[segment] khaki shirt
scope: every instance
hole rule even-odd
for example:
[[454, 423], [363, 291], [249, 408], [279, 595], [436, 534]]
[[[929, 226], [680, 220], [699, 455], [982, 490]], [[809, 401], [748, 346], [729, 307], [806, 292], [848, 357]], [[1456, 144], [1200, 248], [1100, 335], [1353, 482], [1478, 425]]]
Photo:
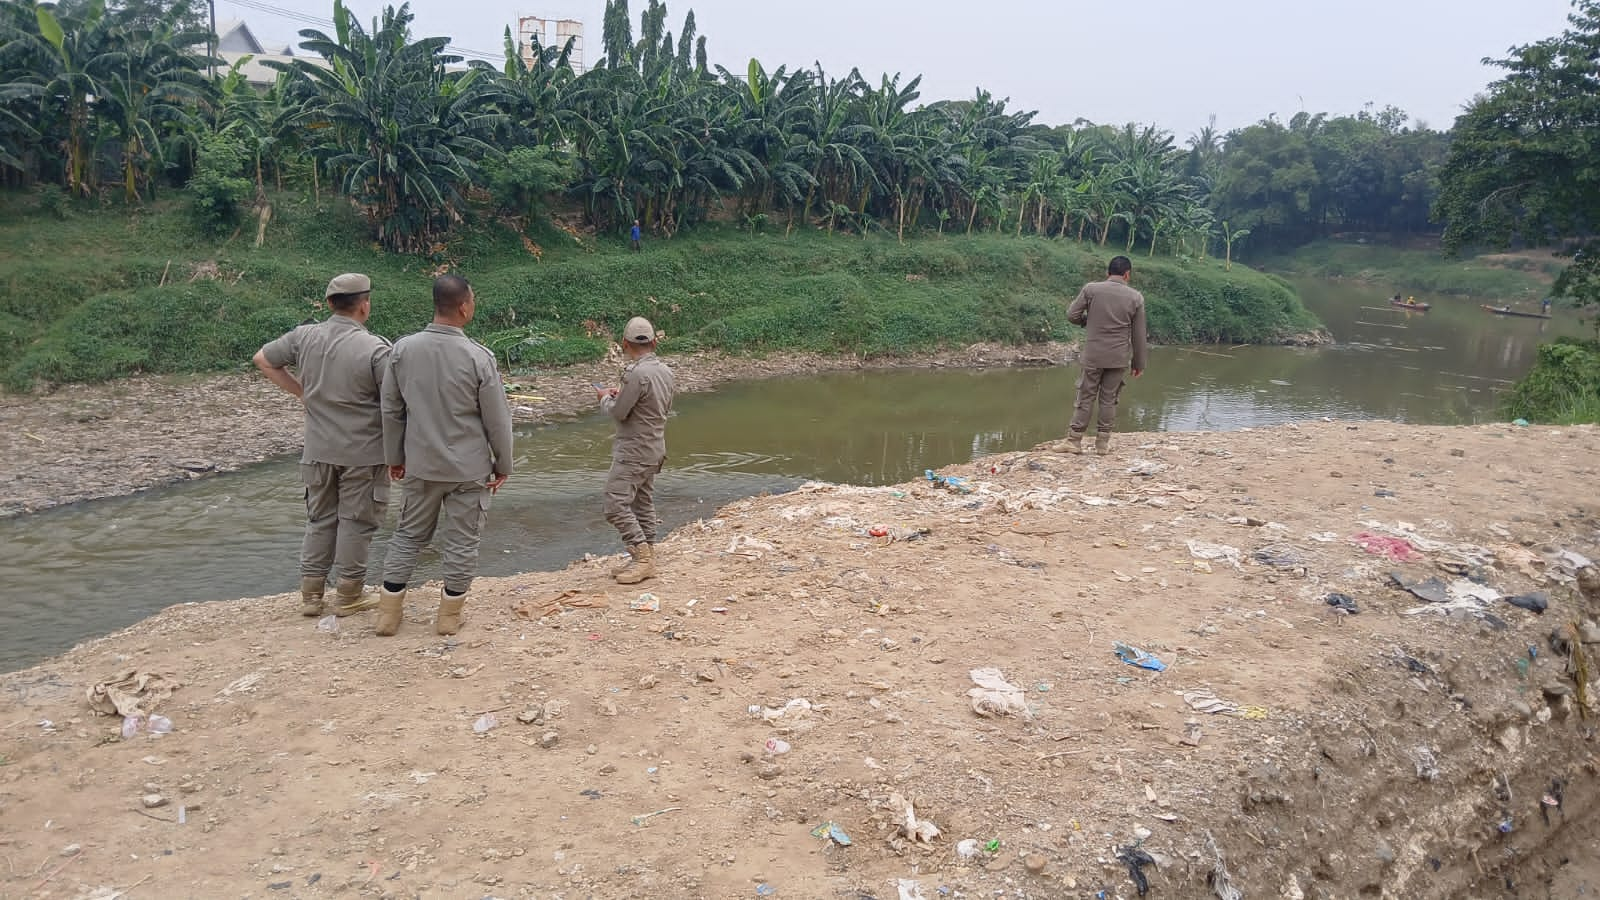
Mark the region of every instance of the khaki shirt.
[[302, 388], [306, 416], [302, 463], [323, 463], [340, 466], [376, 466], [384, 463], [380, 394], [391, 344], [348, 316], [335, 314], [321, 323], [300, 326], [260, 348], [265, 359], [272, 367], [294, 367]]
[[1080, 365], [1086, 368], [1126, 368], [1145, 369], [1147, 359], [1145, 302], [1142, 294], [1120, 279], [1110, 279], [1085, 285], [1069, 308], [1068, 321], [1087, 328], [1079, 356]]
[[613, 459], [654, 464], [662, 462], [666, 457], [665, 427], [667, 418], [671, 411], [675, 390], [675, 379], [669, 367], [652, 352], [627, 365], [623, 370], [622, 383], [618, 396], [601, 398], [601, 408], [618, 423], [613, 450]]
[[433, 323], [420, 332], [397, 339], [390, 354], [388, 375], [383, 384], [382, 406], [384, 447], [388, 465], [404, 465], [407, 476], [435, 482], [463, 482], [485, 480], [491, 475], [510, 475], [512, 462], [512, 420], [493, 352], [468, 338], [460, 328]]

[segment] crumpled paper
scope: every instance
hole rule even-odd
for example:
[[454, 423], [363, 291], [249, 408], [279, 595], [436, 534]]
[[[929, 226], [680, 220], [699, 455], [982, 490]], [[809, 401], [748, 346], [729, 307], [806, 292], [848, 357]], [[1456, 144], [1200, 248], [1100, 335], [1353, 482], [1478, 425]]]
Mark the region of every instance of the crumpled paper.
[[1024, 691], [1018, 686], [1006, 681], [1001, 670], [994, 668], [972, 669], [969, 674], [975, 686], [968, 692], [974, 711], [980, 715], [992, 717], [1020, 714], [1027, 718], [1031, 718]]
[[86, 700], [93, 711], [101, 715], [117, 715], [125, 718], [148, 716], [162, 702], [181, 686], [171, 675], [130, 669], [96, 683], [86, 691]]

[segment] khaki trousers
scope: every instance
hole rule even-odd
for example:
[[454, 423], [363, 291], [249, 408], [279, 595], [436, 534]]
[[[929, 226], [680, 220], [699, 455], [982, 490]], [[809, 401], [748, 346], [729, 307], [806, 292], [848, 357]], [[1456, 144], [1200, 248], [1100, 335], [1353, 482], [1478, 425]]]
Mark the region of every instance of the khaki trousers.
[[1119, 396], [1127, 372], [1126, 368], [1086, 368], [1082, 369], [1079, 381], [1075, 412], [1070, 425], [1071, 433], [1081, 435], [1086, 431], [1094, 409], [1098, 405], [1097, 434], [1109, 435], [1113, 430]]
[[307, 521], [300, 558], [302, 577], [325, 578], [332, 572], [338, 578], [365, 582], [370, 544], [383, 520], [387, 506], [390, 484], [386, 466], [340, 466], [323, 463], [301, 463], [300, 470], [305, 490]]
[[482, 481], [454, 483], [429, 481], [408, 476], [401, 482], [402, 500], [396, 529], [389, 542], [382, 579], [386, 583], [409, 583], [422, 547], [434, 542], [441, 558], [441, 571], [445, 589], [454, 594], [464, 593], [469, 589], [476, 573], [482, 532], [492, 496]]
[[604, 495], [604, 514], [606, 521], [618, 531], [625, 545], [630, 546], [656, 542], [660, 520], [653, 503], [653, 480], [662, 468], [662, 462], [650, 463], [614, 459], [606, 480]]

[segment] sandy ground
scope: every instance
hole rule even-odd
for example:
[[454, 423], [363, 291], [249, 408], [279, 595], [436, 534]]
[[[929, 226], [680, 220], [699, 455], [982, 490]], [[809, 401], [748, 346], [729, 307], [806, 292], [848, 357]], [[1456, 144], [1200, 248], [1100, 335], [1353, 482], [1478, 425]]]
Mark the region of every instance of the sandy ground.
[[[298, 452], [302, 445], [303, 416], [297, 401], [253, 374], [132, 378], [101, 385], [69, 385], [45, 394], [0, 394], [0, 457], [7, 461], [0, 479], [0, 516], [28, 513], [80, 501], [125, 494], [227, 471], [283, 454]], [[864, 360], [808, 354], [781, 354], [760, 358], [697, 354], [669, 356], [683, 391], [708, 390], [728, 381], [865, 368], [1048, 365], [1071, 359], [1072, 345], [1010, 346], [978, 344], [959, 350], [921, 356]], [[621, 357], [605, 361], [508, 378], [514, 417], [520, 422], [536, 423], [569, 418], [594, 406], [592, 382], [617, 383]]]
[[[1574, 586], [1575, 554], [1600, 556], [1600, 430], [1318, 423], [1234, 434], [1123, 435], [1110, 458], [1019, 452], [945, 470], [970, 479], [953, 490], [925, 482], [891, 488], [816, 487], [737, 503], [670, 536], [652, 592], [660, 611], [631, 611], [641, 592], [610, 583], [604, 560], [477, 584], [457, 638], [430, 633], [437, 586], [413, 590], [399, 637], [373, 637], [369, 612], [321, 632], [289, 596], [182, 606], [0, 681], [0, 897], [855, 898], [1136, 898], [1141, 877], [1154, 897], [1582, 897], [1599, 891], [1594, 649], [1551, 632], [1600, 640], [1592, 624], [1600, 599]], [[128, 670], [163, 676], [177, 690], [144, 708], [172, 719], [171, 734], [121, 736], [122, 719], [92, 713], [85, 690]], [[1548, 593], [1542, 616], [1491, 597], [1431, 605], [1390, 585], [1391, 570], [1465, 589]], [[1018, 691], [990, 699], [1010, 714], [976, 713], [971, 671], [991, 667]], [[1410, 534], [1404, 563], [1369, 553], [1352, 535]], [[1115, 640], [1158, 657], [1161, 673], [1119, 661]], [[1340, 614], [1323, 598], [1347, 593], [1360, 612]], [[831, 822], [851, 844], [812, 836]]]

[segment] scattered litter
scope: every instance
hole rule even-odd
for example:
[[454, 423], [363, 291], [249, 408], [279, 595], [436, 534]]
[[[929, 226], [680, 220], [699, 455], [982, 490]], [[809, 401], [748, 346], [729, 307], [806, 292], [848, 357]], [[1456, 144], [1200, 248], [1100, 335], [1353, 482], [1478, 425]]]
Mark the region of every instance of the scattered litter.
[[1210, 714], [1228, 714], [1237, 713], [1240, 708], [1237, 704], [1222, 700], [1209, 690], [1178, 692], [1187, 705], [1199, 712]]
[[316, 624], [316, 629], [321, 632], [328, 633], [337, 633], [339, 629], [338, 616], [331, 614], [320, 619]]
[[1113, 642], [1113, 650], [1116, 656], [1126, 663], [1152, 671], [1160, 672], [1166, 670], [1166, 663], [1140, 649], [1121, 642]]
[[930, 843], [941, 834], [940, 829], [930, 820], [917, 818], [911, 801], [906, 800], [897, 793], [890, 796], [889, 805], [897, 811], [903, 810], [903, 819], [901, 826], [903, 835], [916, 843]]
[[1308, 539], [1321, 543], [1333, 543], [1339, 540], [1338, 533], [1326, 531], [1324, 532], [1311, 533], [1307, 535]]
[[968, 479], [962, 477], [941, 475], [928, 468], [925, 472], [925, 476], [928, 481], [955, 493], [968, 494], [973, 493], [973, 487], [968, 483]]
[[[145, 716], [181, 686], [169, 675], [129, 669], [94, 684], [87, 690], [86, 699], [92, 710], [100, 715]], [[258, 679], [262, 676], [258, 673], [253, 676]]]
[[1375, 534], [1369, 531], [1363, 531], [1352, 536], [1351, 540], [1369, 553], [1382, 556], [1395, 561], [1410, 561], [1418, 556], [1416, 549], [1407, 539]]
[[633, 816], [629, 821], [636, 826], [641, 826], [647, 821], [653, 818], [673, 812], [681, 811], [681, 808], [675, 807], [671, 807], [652, 812]]
[[1222, 560], [1227, 562], [1236, 569], [1240, 568], [1242, 554], [1239, 549], [1231, 546], [1194, 540], [1187, 540], [1186, 545], [1194, 559], [1207, 561]]
[[1545, 592], [1533, 592], [1533, 593], [1503, 598], [1510, 604], [1529, 611], [1541, 614], [1548, 608], [1549, 598]]
[[645, 593], [629, 603], [629, 610], [639, 612], [659, 612], [661, 606], [660, 599], [652, 593]]
[[1387, 489], [1378, 489], [1374, 491], [1374, 496], [1380, 498], [1396, 498], [1399, 496], [1395, 491]]
[[1211, 871], [1207, 875], [1207, 882], [1218, 900], [1243, 900], [1243, 893], [1233, 885], [1222, 853], [1213, 836], [1207, 831], [1205, 848], [1212, 861]]
[[799, 719], [806, 717], [811, 711], [821, 708], [815, 706], [807, 700], [802, 698], [796, 698], [789, 701], [781, 707], [773, 708], [765, 708], [753, 705], [750, 709], [753, 715], [758, 715], [766, 721], [774, 722], [784, 718]]
[[787, 742], [777, 738], [770, 738], [765, 742], [764, 747], [766, 752], [771, 755], [780, 755], [788, 753], [791, 749], [791, 745]]
[[1347, 614], [1359, 614], [1360, 610], [1354, 598], [1344, 593], [1334, 592], [1327, 595], [1323, 598], [1326, 604]]
[[1235, 526], [1254, 527], [1266, 527], [1269, 523], [1265, 520], [1247, 516], [1230, 516], [1225, 520], [1227, 524]]
[[927, 900], [921, 890], [919, 882], [911, 879], [897, 879], [897, 900]]
[[776, 546], [768, 542], [762, 541], [742, 534], [734, 537], [725, 551], [726, 554], [740, 556], [753, 559], [761, 559], [765, 553], [776, 551]]
[[1287, 544], [1272, 544], [1261, 547], [1252, 553], [1252, 557], [1256, 560], [1270, 566], [1281, 569], [1292, 569], [1305, 565], [1306, 559], [1304, 551]]
[[1150, 460], [1134, 459], [1126, 470], [1127, 474], [1144, 477], [1151, 477], [1164, 471], [1169, 467], [1165, 464]]
[[1001, 671], [997, 668], [972, 669], [968, 674], [976, 686], [968, 691], [974, 711], [980, 715], [997, 717], [1020, 713], [1026, 718], [1031, 718], [1023, 689], [1006, 681]]
[[1412, 755], [1418, 778], [1428, 781], [1434, 781], [1439, 774], [1439, 768], [1435, 757], [1430, 748], [1420, 745], [1413, 750]]
[[851, 846], [852, 841], [843, 829], [836, 823], [830, 821], [822, 824], [811, 831], [812, 836], [830, 841], [837, 845], [846, 847]]
[[965, 861], [970, 861], [976, 858], [980, 852], [980, 843], [975, 839], [968, 838], [958, 842], [956, 849], [958, 857]]
[[1135, 844], [1117, 849], [1116, 857], [1126, 865], [1130, 878], [1133, 882], [1137, 893], [1141, 897], [1147, 895], [1149, 888], [1148, 879], [1142, 871], [1144, 866], [1153, 865], [1155, 861], [1153, 857]]
[[987, 852], [992, 853], [998, 852], [1001, 846], [1001, 842], [997, 837], [984, 844], [984, 848]]
[[472, 726], [474, 733], [481, 734], [485, 733], [497, 727], [499, 723], [495, 715], [491, 713], [486, 713], [479, 717]]
[[757, 884], [756, 890], [757, 896], [770, 896], [776, 893], [776, 889], [770, 885], [765, 883]]
[[130, 740], [136, 736], [141, 729], [141, 717], [137, 716], [128, 716], [123, 719], [121, 730], [121, 737], [125, 740]]
[[1432, 603], [1447, 603], [1450, 599], [1449, 588], [1443, 581], [1436, 577], [1431, 577], [1423, 581], [1415, 581], [1407, 578], [1400, 572], [1391, 572], [1389, 577], [1393, 584], [1423, 600]]
[[582, 591], [573, 589], [563, 591], [557, 595], [544, 601], [536, 601], [530, 598], [523, 598], [512, 605], [512, 611], [521, 617], [535, 620], [555, 616], [567, 609], [583, 608], [602, 609], [609, 605], [609, 597], [604, 594], [587, 594]]
[[156, 714], [152, 714], [147, 721], [147, 727], [150, 734], [157, 735], [172, 733], [173, 727], [173, 723], [169, 718]]
[[1529, 421], [1523, 418], [1518, 418], [1513, 420], [1511, 424], [1520, 427], [1527, 427], [1531, 424]]

